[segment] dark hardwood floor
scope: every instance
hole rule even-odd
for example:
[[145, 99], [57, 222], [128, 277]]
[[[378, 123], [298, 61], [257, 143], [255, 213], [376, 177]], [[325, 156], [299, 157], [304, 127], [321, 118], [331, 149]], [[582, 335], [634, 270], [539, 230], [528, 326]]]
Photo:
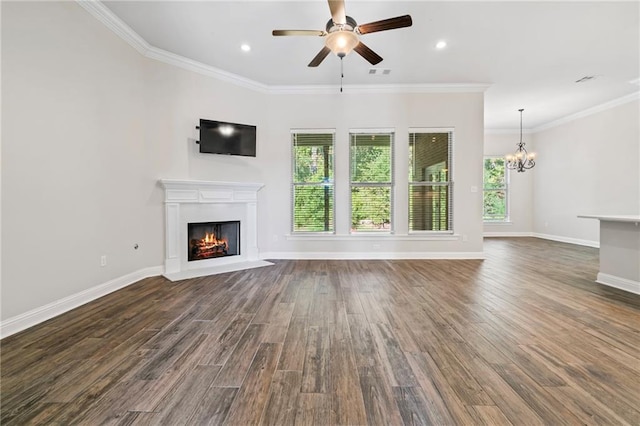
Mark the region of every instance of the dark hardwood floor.
[[485, 240], [486, 260], [328, 261], [276, 261], [274, 266], [172, 283], [160, 277], [150, 278], [1, 341], [1, 424], [6, 425], [45, 424], [157, 424], [168, 425], [191, 424], [269, 425], [314, 424], [558, 425], [565, 424], [640, 425], [640, 297], [596, 284], [598, 250], [531, 238]]

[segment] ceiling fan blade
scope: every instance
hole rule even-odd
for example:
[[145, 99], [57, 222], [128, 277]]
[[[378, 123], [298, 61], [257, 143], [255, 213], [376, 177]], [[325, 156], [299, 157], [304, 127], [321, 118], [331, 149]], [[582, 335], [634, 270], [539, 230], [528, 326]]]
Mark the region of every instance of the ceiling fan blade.
[[357, 32], [361, 34], [365, 34], [382, 31], [412, 26], [412, 19], [410, 15], [404, 15], [402, 16], [396, 17], [360, 25], [357, 28]]
[[328, 47], [324, 46], [322, 49], [313, 59], [308, 65], [310, 67], [317, 67], [326, 57], [331, 51]]
[[346, 14], [345, 9], [344, 0], [328, 0], [328, 2], [334, 24], [346, 24]]
[[380, 63], [384, 59], [376, 53], [363, 43], [360, 41], [353, 50], [355, 51], [370, 63], [373, 65]]
[[318, 36], [322, 37], [322, 36], [326, 35], [326, 31], [316, 30], [273, 30], [272, 33], [273, 36]]

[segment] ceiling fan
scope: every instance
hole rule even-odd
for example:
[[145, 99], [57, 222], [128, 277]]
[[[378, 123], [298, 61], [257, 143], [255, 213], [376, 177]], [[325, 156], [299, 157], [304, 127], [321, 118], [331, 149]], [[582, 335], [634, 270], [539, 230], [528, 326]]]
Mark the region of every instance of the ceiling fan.
[[328, 0], [329, 7], [332, 18], [326, 23], [326, 30], [273, 30], [273, 36], [313, 36], [326, 37], [324, 46], [308, 65], [310, 67], [317, 67], [331, 51], [342, 59], [353, 50], [373, 65], [377, 64], [384, 59], [359, 40], [360, 36], [365, 34], [412, 26], [412, 19], [410, 15], [405, 15], [360, 25], [351, 17], [345, 14], [344, 0]]

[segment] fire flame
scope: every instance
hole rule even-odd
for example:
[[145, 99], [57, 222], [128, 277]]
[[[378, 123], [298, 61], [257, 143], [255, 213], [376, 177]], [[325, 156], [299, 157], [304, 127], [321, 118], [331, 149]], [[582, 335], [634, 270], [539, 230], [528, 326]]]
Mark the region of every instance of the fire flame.
[[218, 239], [214, 233], [206, 232], [204, 238], [200, 239], [198, 245], [203, 248], [207, 249], [217, 247], [225, 247], [226, 250], [227, 243], [227, 239]]
[[227, 250], [229, 249], [228, 242], [226, 238], [219, 239], [214, 232], [205, 232], [205, 235], [200, 234], [201, 238], [194, 238], [189, 240], [189, 260], [197, 260], [206, 259], [214, 257], [226, 256], [228, 255]]

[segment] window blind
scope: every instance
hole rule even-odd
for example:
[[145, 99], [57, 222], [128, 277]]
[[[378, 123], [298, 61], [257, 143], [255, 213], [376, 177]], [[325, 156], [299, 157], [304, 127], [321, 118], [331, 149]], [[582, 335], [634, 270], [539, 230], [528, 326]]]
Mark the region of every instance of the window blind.
[[334, 149], [335, 133], [307, 133], [301, 131], [292, 133], [292, 160], [293, 164], [292, 189], [292, 224], [293, 232], [334, 232], [334, 217], [335, 213], [334, 202]]
[[351, 133], [350, 139], [351, 213], [351, 232], [392, 232], [393, 198], [393, 133], [371, 133]]
[[409, 231], [422, 231], [453, 232], [453, 194], [452, 167], [452, 153], [453, 135], [452, 131], [427, 132], [410, 132], [409, 137]]

